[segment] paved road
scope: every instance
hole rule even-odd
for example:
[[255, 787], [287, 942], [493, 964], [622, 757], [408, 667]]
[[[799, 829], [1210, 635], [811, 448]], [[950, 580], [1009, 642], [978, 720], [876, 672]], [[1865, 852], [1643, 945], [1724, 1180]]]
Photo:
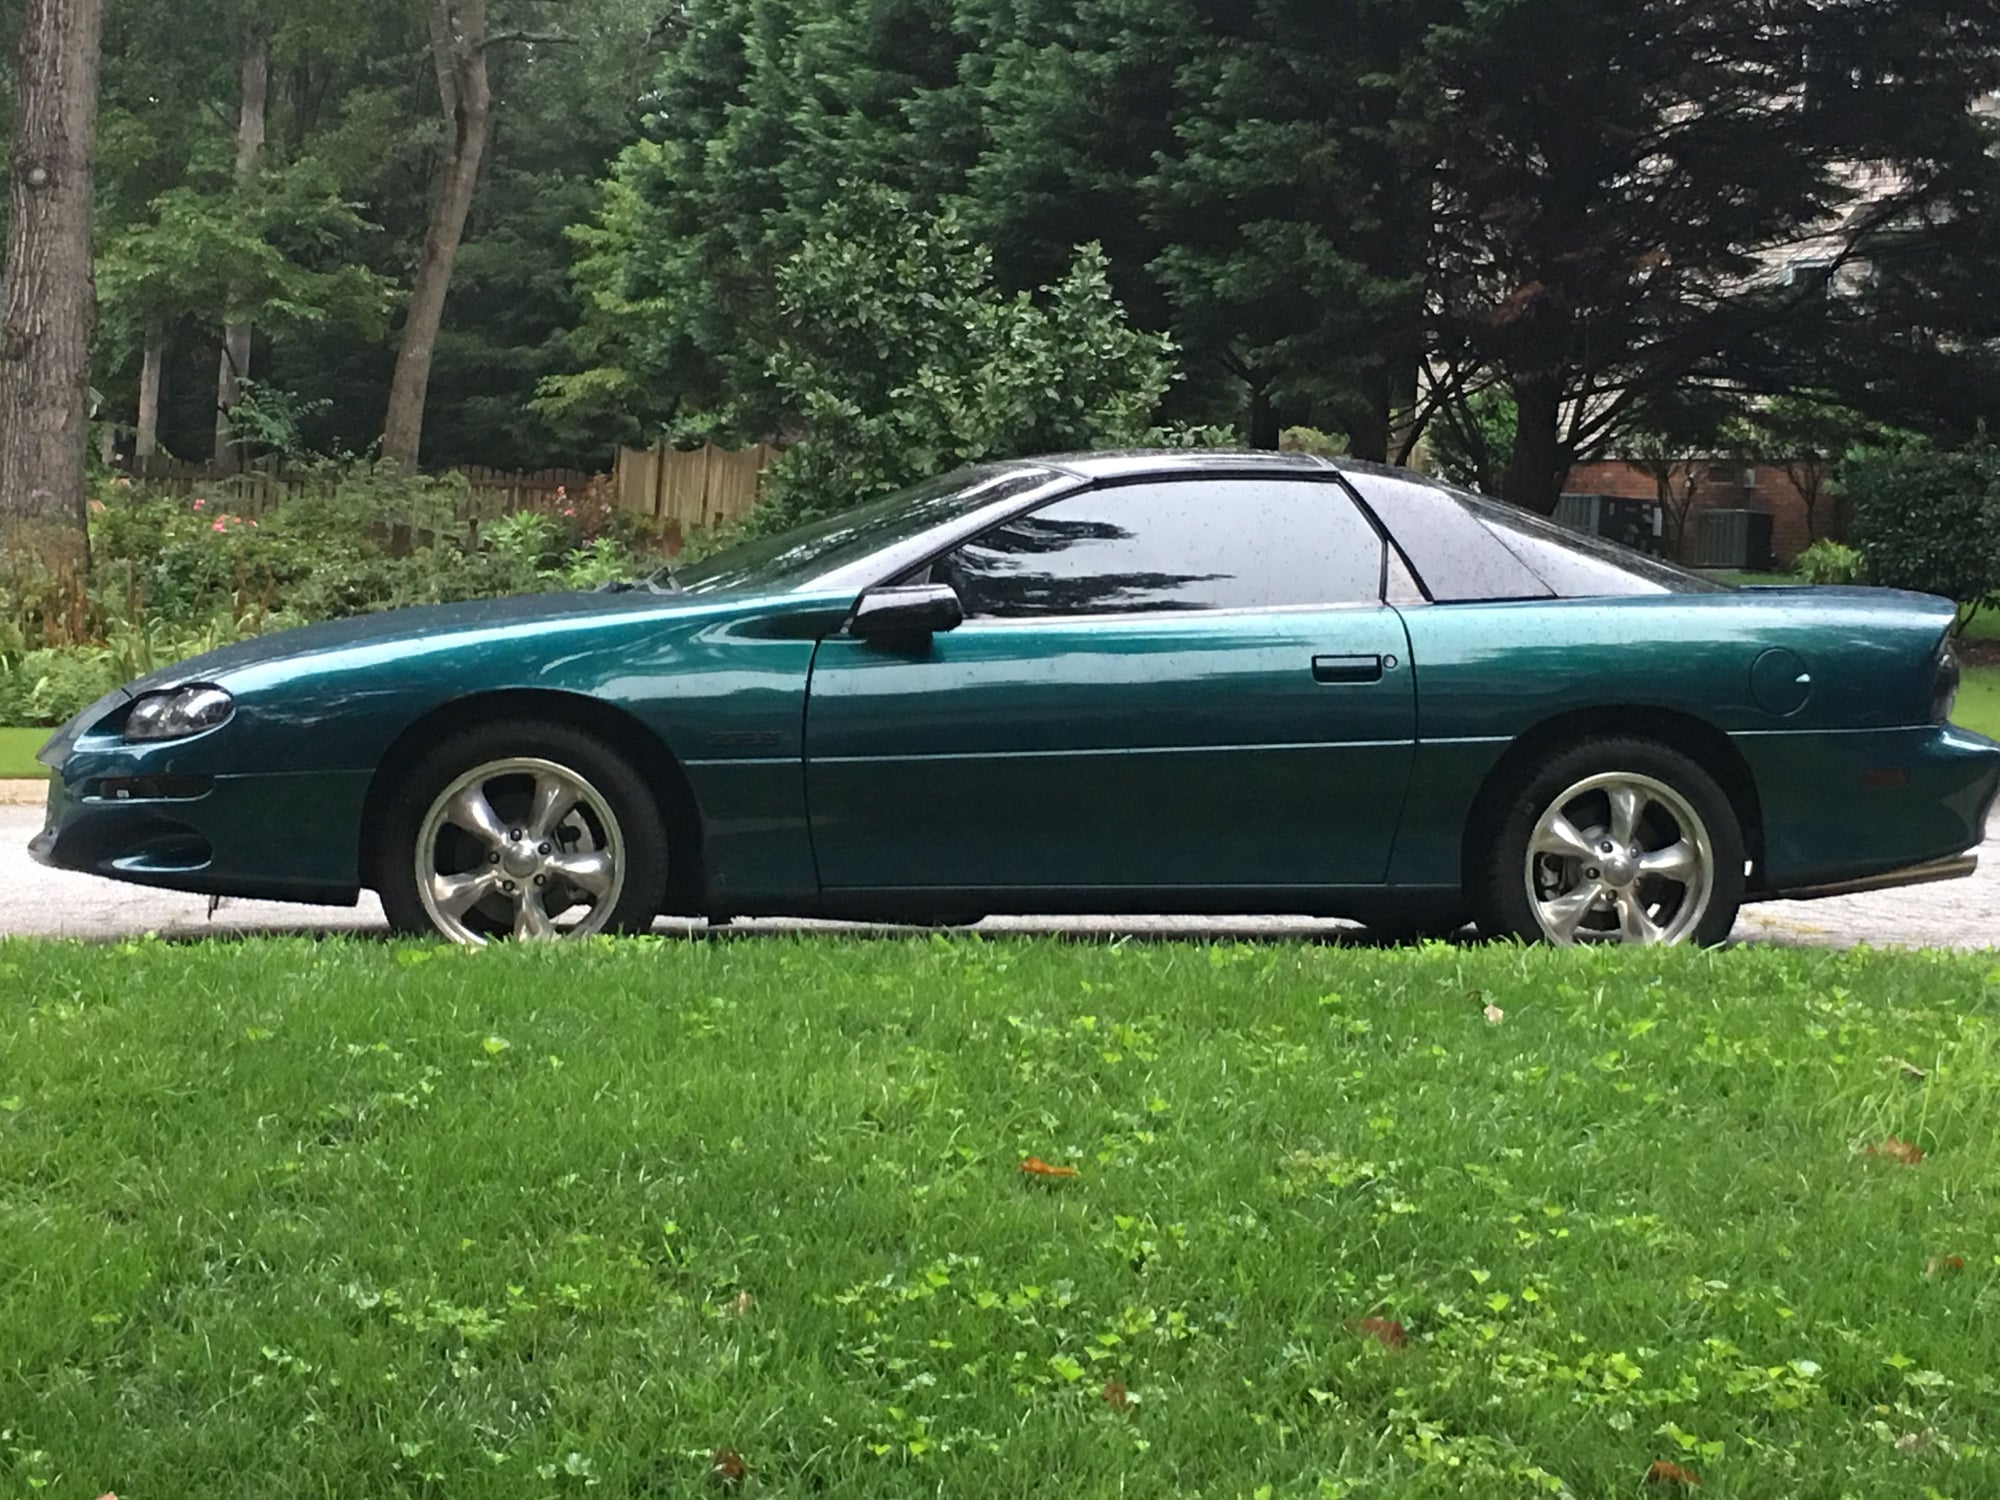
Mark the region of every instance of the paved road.
[[[205, 899], [46, 870], [29, 861], [24, 845], [41, 824], [40, 806], [0, 805], [0, 934], [113, 939], [153, 932], [174, 937], [259, 933], [386, 932], [383, 915], [372, 894], [357, 908], [306, 907], [277, 903], [227, 901], [211, 916]], [[2000, 817], [1995, 818], [1983, 848], [1981, 872], [1963, 881], [1812, 903], [1772, 903], [1747, 910], [1735, 933], [1741, 941], [1843, 946], [1865, 941], [1875, 945], [2000, 947]], [[1348, 929], [1343, 924], [1299, 918], [1118, 918], [1058, 919], [995, 918], [982, 926], [987, 931], [1107, 936], [1120, 935], [1329, 939]], [[746, 930], [840, 930], [835, 923], [743, 923]], [[660, 931], [687, 931], [689, 924], [662, 922]]]

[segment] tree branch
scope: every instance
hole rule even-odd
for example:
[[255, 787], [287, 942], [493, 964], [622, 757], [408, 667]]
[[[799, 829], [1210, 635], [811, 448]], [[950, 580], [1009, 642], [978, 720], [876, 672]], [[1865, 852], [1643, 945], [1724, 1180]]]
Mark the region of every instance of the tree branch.
[[579, 45], [579, 39], [573, 36], [555, 33], [542, 33], [523, 30], [516, 30], [492, 35], [479, 44], [482, 48], [489, 49], [510, 44]]

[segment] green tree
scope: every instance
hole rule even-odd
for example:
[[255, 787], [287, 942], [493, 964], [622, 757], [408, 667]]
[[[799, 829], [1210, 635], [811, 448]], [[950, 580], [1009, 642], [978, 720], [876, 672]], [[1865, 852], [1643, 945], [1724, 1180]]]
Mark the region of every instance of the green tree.
[[1175, 306], [1173, 326], [1190, 349], [1222, 361], [1245, 383], [1252, 445], [1272, 448], [1282, 427], [1301, 421], [1345, 432], [1355, 455], [1379, 461], [1406, 458], [1414, 435], [1431, 230], [1433, 117], [1438, 103], [1426, 60], [1430, 33], [1460, 7], [1452, 0], [1192, 0], [1195, 44], [1178, 74], [1174, 145], [1152, 179], [1154, 215], [1167, 241], [1154, 264]]
[[[1779, 286], [1765, 259], [1770, 246], [1813, 244], [1836, 266], [1866, 252], [1883, 227], [1929, 198], [1943, 178], [1932, 153], [1963, 154], [1976, 138], [1959, 124], [1994, 73], [2000, 11], [1922, 0], [1896, 6], [1893, 32], [1882, 7], [1778, 3], [1728, 7], [1688, 0], [1605, 6], [1593, 0], [1474, 0], [1461, 23], [1435, 34], [1432, 61], [1449, 106], [1440, 138], [1436, 349], [1442, 363], [1498, 371], [1514, 396], [1520, 419], [1503, 486], [1508, 498], [1544, 513], [1552, 508], [1570, 463], [1612, 445], [1649, 399], [1696, 379], [1725, 378], [1808, 302], [1811, 285]], [[1853, 163], [1896, 164], [1903, 178], [1859, 212]]]
[[1171, 345], [1165, 338], [1131, 330], [1108, 284], [1103, 256], [1093, 246], [1081, 252], [1064, 277], [1037, 296], [1002, 291], [993, 283], [990, 254], [971, 240], [953, 210], [920, 216], [899, 193], [848, 184], [827, 225], [777, 271], [775, 304], [785, 330], [768, 359], [775, 394], [807, 436], [778, 462], [767, 514], [774, 525], [838, 510], [920, 478], [979, 460], [1134, 442], [1147, 432], [1171, 379]]
[[1757, 402], [1748, 409], [1736, 429], [1744, 455], [1780, 468], [1800, 495], [1809, 543], [1820, 539], [1839, 466], [1853, 449], [1882, 446], [1891, 434], [1856, 410], [1808, 392]]
[[1842, 467], [1838, 487], [1855, 508], [1858, 545], [1870, 583], [1937, 594], [1956, 601], [1960, 609], [1955, 631], [1961, 634], [1978, 613], [2000, 602], [2000, 456], [1984, 441], [1954, 451], [1920, 441], [1856, 452]]

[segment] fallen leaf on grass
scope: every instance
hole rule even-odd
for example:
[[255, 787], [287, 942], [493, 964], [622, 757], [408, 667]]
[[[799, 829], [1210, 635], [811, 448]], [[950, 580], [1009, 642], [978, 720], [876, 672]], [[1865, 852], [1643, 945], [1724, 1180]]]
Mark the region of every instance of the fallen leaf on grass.
[[741, 1290], [730, 1304], [731, 1312], [738, 1317], [746, 1316], [752, 1309], [755, 1304], [754, 1296], [747, 1290]]
[[731, 1448], [722, 1447], [714, 1450], [711, 1455], [708, 1476], [711, 1482], [720, 1486], [733, 1486], [741, 1482], [747, 1475], [747, 1466], [741, 1455]]
[[1883, 1065], [1897, 1069], [1907, 1081], [1920, 1083], [1926, 1081], [1928, 1077], [1927, 1070], [1905, 1059], [1885, 1055], [1879, 1060]]
[[1488, 1004], [1483, 1011], [1484, 1018], [1489, 1024], [1498, 1026], [1505, 1020], [1505, 1011], [1496, 1005]]
[[1646, 1472], [1645, 1479], [1647, 1483], [1655, 1485], [1676, 1485], [1688, 1488], [1699, 1488], [1702, 1482], [1693, 1472], [1678, 1464], [1664, 1460], [1654, 1461]]
[[1102, 1399], [1115, 1411], [1123, 1413], [1130, 1410], [1133, 1404], [1128, 1389], [1122, 1381], [1114, 1378], [1107, 1381], [1101, 1392]]
[[1054, 1166], [1037, 1157], [1031, 1157], [1020, 1163], [1019, 1170], [1029, 1177], [1045, 1179], [1065, 1179], [1078, 1177], [1078, 1168], [1066, 1166]]
[[1924, 1161], [1924, 1153], [1915, 1145], [1892, 1135], [1878, 1145], [1867, 1146], [1862, 1153], [1866, 1158], [1889, 1161], [1906, 1166], [1914, 1166]]
[[1964, 1270], [1966, 1263], [1963, 1256], [1954, 1254], [1942, 1256], [1933, 1256], [1926, 1262], [1925, 1275], [1934, 1278], [1942, 1275], [1955, 1274]]
[[1375, 1339], [1385, 1348], [1395, 1350], [1404, 1348], [1407, 1343], [1407, 1333], [1402, 1324], [1395, 1320], [1377, 1316], [1371, 1316], [1355, 1320], [1349, 1326], [1358, 1333]]
[[1934, 1430], [1926, 1428], [1920, 1432], [1915, 1431], [1903, 1433], [1895, 1439], [1893, 1445], [1896, 1451], [1906, 1455], [1919, 1456], [1940, 1452], [1948, 1457], [1954, 1454], [1953, 1445]]

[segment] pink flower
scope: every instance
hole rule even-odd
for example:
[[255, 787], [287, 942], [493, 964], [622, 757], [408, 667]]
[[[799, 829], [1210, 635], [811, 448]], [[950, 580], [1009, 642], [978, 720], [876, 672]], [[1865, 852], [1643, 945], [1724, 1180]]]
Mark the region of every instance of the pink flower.
[[89, 505], [90, 511], [95, 514], [101, 514], [107, 509], [103, 502], [96, 500], [90, 500]]
[[198, 497], [192, 501], [192, 509], [199, 511], [203, 509], [205, 504], [204, 499]]
[[226, 529], [226, 522], [222, 520], [216, 520], [212, 526], [212, 531], [216, 533], [223, 533]]
[[558, 500], [568, 500], [566, 486], [559, 485], [555, 495]]
[[562, 513], [567, 517], [574, 517], [575, 511], [573, 507], [566, 507]]

